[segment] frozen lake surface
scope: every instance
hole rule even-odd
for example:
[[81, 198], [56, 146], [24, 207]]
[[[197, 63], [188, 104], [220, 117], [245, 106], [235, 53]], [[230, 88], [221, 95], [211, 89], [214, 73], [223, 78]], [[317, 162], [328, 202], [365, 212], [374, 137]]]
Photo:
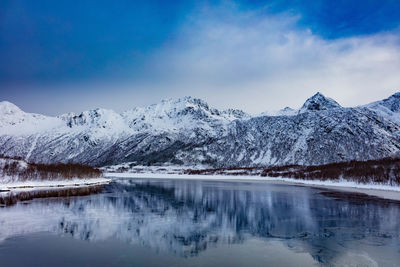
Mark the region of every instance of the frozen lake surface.
[[292, 185], [264, 183], [255, 181], [247, 182], [146, 179], [125, 179], [113, 181], [95, 194], [83, 196], [32, 199], [0, 208], [0, 264], [6, 266], [316, 266], [400, 266], [400, 202], [393, 200], [384, 200], [358, 193], [337, 191]]

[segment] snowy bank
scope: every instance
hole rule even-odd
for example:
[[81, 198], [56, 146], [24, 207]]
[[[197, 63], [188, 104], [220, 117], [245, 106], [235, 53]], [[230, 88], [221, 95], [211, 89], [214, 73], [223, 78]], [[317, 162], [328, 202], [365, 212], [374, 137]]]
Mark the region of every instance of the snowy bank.
[[24, 181], [20, 181], [4, 183], [0, 184], [0, 191], [21, 190], [34, 190], [38, 189], [59, 188], [67, 188], [82, 187], [100, 185], [109, 183], [112, 180], [105, 178], [101, 178], [81, 179], [75, 178], [77, 179], [65, 180], [50, 180]]
[[110, 179], [104, 178], [103, 179], [101, 171], [93, 167], [79, 164], [64, 164], [60, 163], [54, 164], [43, 164], [29, 163], [22, 159], [5, 157], [0, 155], [0, 192], [17, 191], [30, 191], [40, 189], [72, 188], [93, 186], [105, 184], [110, 182]]

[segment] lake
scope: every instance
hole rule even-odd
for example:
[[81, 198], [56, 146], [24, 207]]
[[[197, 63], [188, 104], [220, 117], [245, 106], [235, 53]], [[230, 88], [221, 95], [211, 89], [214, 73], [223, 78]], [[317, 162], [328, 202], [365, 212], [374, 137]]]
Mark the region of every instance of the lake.
[[0, 207], [0, 266], [322, 266], [400, 266], [400, 206], [398, 202], [378, 199], [357, 193], [342, 192], [310, 187], [262, 182], [138, 179], [117, 179], [90, 195], [66, 197], [37, 198], [30, 200], [26, 196], [16, 204]]

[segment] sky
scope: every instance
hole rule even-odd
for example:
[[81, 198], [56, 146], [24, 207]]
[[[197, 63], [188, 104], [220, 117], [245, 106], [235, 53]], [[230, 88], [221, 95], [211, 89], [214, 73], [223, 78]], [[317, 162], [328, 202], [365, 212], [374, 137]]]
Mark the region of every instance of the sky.
[[71, 111], [78, 112], [99, 107], [112, 109], [119, 112], [136, 107], [156, 103], [163, 99], [190, 96], [201, 98], [216, 108], [238, 108], [253, 114], [286, 107], [299, 108], [306, 99], [318, 91], [334, 99], [344, 106], [356, 106], [385, 98], [400, 90], [400, 2], [396, 0], [381, 1], [329, 0], [280, 0], [260, 1], [252, 0], [200, 1], [179, 0], [175, 1], [153, 0], [140, 1], [76, 0], [1, 0], [0, 5], [0, 99], [12, 102], [25, 111], [51, 115], [57, 115]]

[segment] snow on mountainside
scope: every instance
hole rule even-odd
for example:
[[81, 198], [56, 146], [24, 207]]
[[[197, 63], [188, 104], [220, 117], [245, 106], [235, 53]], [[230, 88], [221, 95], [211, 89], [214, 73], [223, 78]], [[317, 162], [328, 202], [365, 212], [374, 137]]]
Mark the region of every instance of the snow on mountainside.
[[285, 108], [278, 111], [267, 111], [260, 114], [260, 116], [293, 116], [298, 114], [301, 113], [312, 111], [318, 111], [331, 109], [336, 108], [341, 108], [341, 107], [335, 100], [326, 97], [319, 92], [313, 96], [308, 99], [307, 100], [300, 109], [296, 110], [289, 107], [285, 107]]
[[[5, 110], [1, 115], [0, 152], [8, 156], [19, 156], [27, 160], [46, 163], [55, 162], [76, 162], [94, 164], [100, 164], [109, 161], [103, 157], [107, 155], [114, 159], [120, 157], [117, 161], [137, 155], [149, 150], [147, 142], [156, 136], [158, 140], [156, 145], [162, 148], [166, 148], [178, 140], [194, 140], [200, 136], [215, 137], [227, 134], [227, 127], [232, 120], [250, 118], [247, 114], [238, 110], [231, 110], [221, 111], [211, 108], [202, 100], [189, 97], [176, 100], [164, 100], [160, 103], [143, 108], [137, 108], [118, 114], [111, 110], [97, 109], [83, 112], [79, 114], [70, 113], [62, 115], [56, 118], [23, 112], [13, 104], [7, 102], [3, 102], [0, 110]], [[127, 153], [123, 155], [118, 152]]]
[[189, 97], [184, 97], [186, 98], [175, 100], [170, 99], [161, 101], [161, 103], [148, 106], [144, 108], [137, 108], [124, 112], [122, 115], [131, 128], [137, 131], [150, 130], [154, 132], [175, 132], [191, 130], [192, 131], [199, 128], [209, 131], [214, 134], [218, 134], [221, 127], [225, 127], [230, 121], [237, 119], [243, 119], [250, 116], [239, 110], [231, 110], [221, 111], [209, 107], [208, 104], [201, 100]]
[[32, 133], [45, 131], [54, 128], [62, 126], [62, 121], [56, 118], [42, 115], [38, 114], [26, 113], [19, 108], [15, 105], [7, 101], [2, 101], [0, 104], [0, 129], [3, 134], [28, 134]]
[[298, 112], [298, 110], [293, 109], [289, 107], [286, 107], [282, 109], [277, 111], [269, 111], [263, 112], [258, 116], [293, 116], [297, 114]]
[[380, 115], [398, 124], [400, 124], [400, 92], [398, 92], [386, 99], [379, 101], [374, 102], [365, 106], [366, 107], [376, 112]]
[[[0, 153], [9, 156], [18, 156], [30, 161], [46, 163], [57, 162], [73, 162], [96, 165], [116, 164], [126, 162], [135, 162], [142, 165], [150, 165], [166, 163], [192, 165], [200, 164], [214, 166], [239, 166], [297, 164], [319, 164], [356, 159], [365, 160], [400, 155], [400, 126], [394, 114], [399, 110], [399, 93], [389, 98], [363, 107], [343, 108], [334, 100], [317, 93], [305, 102], [299, 110], [286, 109], [276, 116], [251, 116], [239, 110], [220, 111], [210, 107], [202, 100], [189, 97], [176, 100], [164, 100], [157, 104], [142, 108], [135, 108], [119, 114], [111, 110], [97, 109], [83, 112], [79, 114], [70, 113], [55, 117], [26, 113], [9, 102], [0, 102]], [[388, 109], [391, 113], [382, 111]]]

